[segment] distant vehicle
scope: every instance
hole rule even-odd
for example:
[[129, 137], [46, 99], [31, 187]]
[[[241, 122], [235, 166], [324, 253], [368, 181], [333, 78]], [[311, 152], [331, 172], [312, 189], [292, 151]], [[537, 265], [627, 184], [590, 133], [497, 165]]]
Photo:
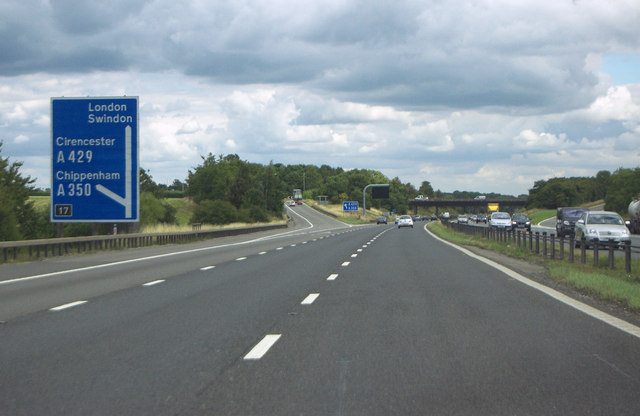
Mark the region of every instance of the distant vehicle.
[[487, 223], [487, 215], [482, 213], [483, 214], [478, 214], [476, 218], [476, 223], [483, 222], [483, 223]]
[[411, 216], [413, 221], [415, 222], [420, 221], [420, 216], [418, 215], [413, 215]]
[[628, 209], [629, 216], [630, 220], [629, 221], [629, 228], [631, 232], [636, 234], [640, 233], [640, 196], [638, 199], [634, 200], [629, 204]]
[[476, 200], [485, 200], [486, 198], [486, 196], [484, 195], [479, 195], [474, 198]]
[[296, 204], [297, 203], [293, 200], [288, 200], [287, 202], [286, 200], [286, 205], [289, 206], [295, 206]]
[[385, 216], [381, 216], [377, 218], [377, 224], [387, 224], [387, 218]]
[[449, 212], [445, 212], [444, 214], [443, 212], [442, 218], [446, 220], [450, 218], [450, 214]]
[[495, 212], [491, 214], [489, 221], [490, 227], [503, 229], [510, 230], [512, 226], [511, 218], [509, 214], [505, 212]]
[[467, 224], [469, 221], [469, 217], [466, 215], [459, 215], [458, 218], [458, 223], [463, 224]]
[[431, 221], [436, 221], [438, 220], [438, 216], [436, 214], [432, 214], [430, 218]]
[[575, 223], [584, 213], [589, 211], [589, 208], [575, 207], [557, 207], [556, 234], [558, 237], [573, 236], [575, 235]]
[[612, 242], [617, 246], [630, 241], [630, 233], [620, 215], [615, 212], [605, 211], [585, 211], [575, 224], [575, 228], [576, 246], [580, 246], [583, 236], [585, 240], [585, 246], [587, 247], [597, 244], [604, 244]]
[[428, 200], [429, 198], [422, 195], [418, 195], [415, 199], [418, 200]]
[[531, 221], [527, 214], [521, 213], [517, 213], [512, 216], [512, 228], [517, 229], [523, 229], [529, 232], [531, 232]]
[[398, 228], [405, 227], [409, 227], [413, 228], [414, 223], [410, 215], [403, 215], [398, 218], [398, 223], [397, 221]]
[[301, 205], [302, 203], [302, 191], [299, 189], [294, 189], [293, 192], [293, 199], [297, 205]]

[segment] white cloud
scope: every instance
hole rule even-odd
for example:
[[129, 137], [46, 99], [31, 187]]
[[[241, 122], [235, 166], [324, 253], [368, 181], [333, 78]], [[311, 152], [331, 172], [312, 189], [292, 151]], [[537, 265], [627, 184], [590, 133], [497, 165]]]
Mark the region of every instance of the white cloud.
[[635, 103], [629, 90], [626, 86], [615, 86], [609, 88], [605, 96], [598, 97], [590, 106], [586, 112], [587, 117], [593, 122], [603, 122], [611, 120], [632, 120], [636, 122], [640, 122], [640, 105]]
[[518, 136], [513, 139], [513, 143], [516, 148], [523, 149], [559, 149], [564, 147], [566, 137], [563, 133], [559, 137], [553, 134], [542, 132], [544, 133], [537, 133], [531, 130], [523, 130]]
[[24, 135], [19, 135], [13, 139], [14, 143], [19, 144], [29, 142], [29, 137]]
[[115, 2], [98, 15], [86, 5], [79, 7], [73, 2], [4, 2], [0, 7], [0, 124], [3, 155], [22, 161], [39, 183], [48, 186], [49, 164], [33, 162], [49, 156], [50, 97], [114, 96], [135, 95], [140, 97], [141, 164], [162, 184], [185, 178], [188, 170], [201, 163], [200, 155], [234, 153], [251, 162], [308, 163], [381, 170], [384, 174], [416, 184], [428, 179], [437, 190], [475, 189], [516, 194], [526, 192], [536, 180], [554, 175], [573, 176], [638, 165], [640, 144], [640, 84], [613, 85], [612, 76], [602, 72], [602, 56], [640, 54], [639, 3], [624, 0], [526, 1], [367, 2], [362, 0], [204, 2], [159, 0], [152, 2]]

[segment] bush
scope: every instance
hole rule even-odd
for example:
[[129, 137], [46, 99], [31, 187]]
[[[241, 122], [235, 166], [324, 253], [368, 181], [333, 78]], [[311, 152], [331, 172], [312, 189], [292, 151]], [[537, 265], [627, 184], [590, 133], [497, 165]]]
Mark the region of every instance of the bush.
[[266, 211], [257, 206], [252, 206], [252, 207], [240, 209], [238, 212], [238, 221], [248, 223], [262, 222], [266, 222], [269, 220], [269, 216], [267, 215]]
[[196, 207], [192, 219], [192, 223], [204, 223], [218, 225], [233, 223], [237, 221], [238, 217], [238, 211], [229, 201], [213, 200], [202, 200]]
[[156, 224], [160, 222], [171, 224], [176, 224], [176, 208], [165, 202], [160, 200], [150, 192], [141, 192], [140, 201], [140, 223], [144, 225], [149, 225]]

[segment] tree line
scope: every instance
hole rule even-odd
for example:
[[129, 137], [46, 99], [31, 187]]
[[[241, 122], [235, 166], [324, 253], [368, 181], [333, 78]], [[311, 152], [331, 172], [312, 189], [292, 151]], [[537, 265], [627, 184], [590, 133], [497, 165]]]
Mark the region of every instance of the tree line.
[[[293, 189], [302, 189], [304, 199], [315, 199], [323, 194], [330, 203], [339, 204], [344, 201], [357, 201], [362, 205], [363, 189], [370, 184], [389, 184], [389, 199], [373, 199], [369, 188], [367, 198], [367, 206], [390, 212], [408, 213], [409, 201], [419, 195], [431, 198], [450, 199], [472, 198], [481, 194], [473, 191], [456, 191], [449, 193], [434, 189], [429, 181], [424, 181], [417, 187], [409, 183], [404, 183], [397, 177], [390, 179], [378, 171], [365, 169], [345, 170], [339, 167], [307, 165], [303, 164], [287, 165], [272, 162], [266, 165], [245, 161], [235, 154], [217, 156], [209, 154], [202, 157], [201, 164], [189, 171], [185, 182], [176, 179], [171, 185], [156, 184], [149, 171], [140, 168], [140, 224], [176, 223], [176, 209], [167, 202], [167, 198], [187, 196], [196, 204], [191, 223], [226, 224], [236, 222], [252, 223], [268, 221], [275, 218], [282, 218], [283, 212], [282, 202], [293, 194]], [[577, 205], [604, 199], [606, 209], [625, 214], [628, 203], [640, 193], [640, 168], [630, 169], [620, 168], [614, 172], [602, 171], [591, 177], [556, 178], [536, 181], [528, 196], [528, 208], [549, 208]], [[0, 140], [0, 241], [55, 237], [57, 228], [49, 221], [49, 210], [35, 210], [29, 195], [50, 194], [33, 186], [34, 180], [19, 173], [23, 164], [1, 156], [2, 144]], [[96, 224], [71, 223], [64, 226], [64, 236], [88, 235], [96, 232]], [[97, 231], [104, 234], [111, 231], [111, 224], [100, 224]], [[488, 198], [510, 197], [514, 196], [492, 193], [486, 194]]]
[[574, 177], [566, 178], [562, 177], [536, 181], [529, 191], [527, 203], [527, 208], [541, 208], [552, 209], [565, 206], [578, 206], [595, 201], [604, 200], [604, 210], [619, 212], [622, 216], [626, 215], [629, 203], [640, 195], [640, 168], [620, 168], [612, 173], [608, 171], [600, 171], [593, 177]]

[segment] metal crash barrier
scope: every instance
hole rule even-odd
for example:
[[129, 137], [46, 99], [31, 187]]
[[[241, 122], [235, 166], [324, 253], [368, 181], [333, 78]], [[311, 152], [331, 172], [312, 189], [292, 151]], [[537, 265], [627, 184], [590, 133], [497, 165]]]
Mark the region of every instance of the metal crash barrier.
[[[575, 262], [575, 247], [579, 248], [579, 261], [583, 264], [587, 262], [587, 244], [584, 239], [576, 240], [572, 235], [568, 240], [563, 237], [558, 238], [553, 234], [549, 235], [545, 232], [527, 232], [522, 230], [506, 229], [487, 227], [477, 227], [466, 224], [460, 224], [455, 222], [441, 221], [444, 225], [462, 233], [481, 236], [486, 239], [502, 243], [506, 245], [515, 244], [516, 248], [528, 250], [545, 258], [563, 260], [565, 256], [565, 246], [568, 246], [568, 262]], [[588, 243], [593, 245], [593, 264], [598, 266], [600, 256], [604, 250], [608, 257], [608, 269], [614, 269], [617, 262], [623, 261], [626, 274], [631, 274], [631, 242], [626, 242], [620, 246], [613, 241], [599, 241]], [[620, 248], [624, 253], [624, 257], [614, 255]]]

